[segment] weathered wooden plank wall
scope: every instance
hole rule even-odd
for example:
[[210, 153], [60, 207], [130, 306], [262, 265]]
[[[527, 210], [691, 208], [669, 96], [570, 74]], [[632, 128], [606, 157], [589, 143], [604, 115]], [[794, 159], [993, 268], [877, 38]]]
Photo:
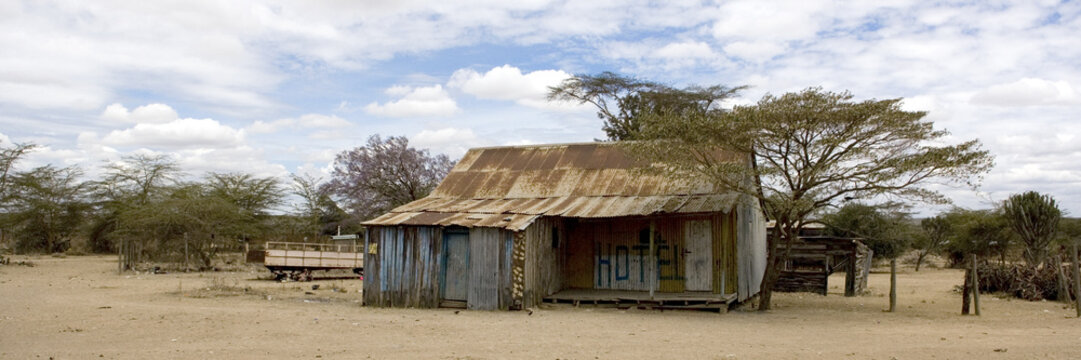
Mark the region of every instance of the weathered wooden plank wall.
[[591, 238], [574, 240], [589, 243], [593, 246], [590, 272], [593, 274], [590, 288], [641, 291], [648, 291], [650, 286], [649, 275], [651, 273], [650, 262], [656, 258], [649, 255], [649, 222], [642, 220], [624, 221], [607, 221], [586, 223], [585, 226], [592, 228], [590, 232]]
[[594, 269], [595, 253], [595, 240], [598, 230], [608, 232], [610, 228], [610, 222], [603, 225], [580, 222], [568, 223], [567, 237], [566, 241], [563, 272], [564, 276], [564, 287], [572, 289], [594, 289], [595, 273]]
[[441, 265], [440, 253], [442, 233], [441, 227], [372, 227], [369, 231], [369, 238], [365, 272], [363, 299], [364, 305], [382, 307], [408, 307], [429, 308], [438, 306], [438, 278]]
[[[524, 230], [525, 250], [523, 304], [527, 307], [531, 307], [541, 303], [543, 297], [554, 293], [562, 289], [561, 256], [567, 242], [565, 228], [562, 219], [545, 217], [537, 220]], [[556, 231], [560, 239], [558, 248], [552, 248], [552, 231]]]
[[738, 285], [737, 249], [736, 243], [737, 211], [732, 211], [727, 214], [720, 213], [714, 214], [711, 218], [713, 225], [713, 236], [714, 244], [713, 248], [714, 262], [714, 293], [719, 293], [728, 294], [733, 294], [737, 292]]
[[712, 252], [713, 262], [712, 291], [720, 294], [722, 285], [727, 288], [724, 293], [733, 294], [738, 291], [737, 236], [737, 215], [735, 210], [728, 214], [719, 213], [708, 216], [689, 217], [683, 216], [656, 218], [656, 250], [653, 256], [649, 255], [649, 218], [582, 221], [571, 229], [566, 251], [565, 274], [565, 285], [569, 288], [588, 288], [639, 291], [648, 291], [651, 262], [656, 262], [656, 269], [659, 282], [656, 290], [662, 292], [681, 292], [685, 291], [686, 267], [684, 252], [686, 243], [684, 227], [688, 221], [710, 220], [711, 224]]

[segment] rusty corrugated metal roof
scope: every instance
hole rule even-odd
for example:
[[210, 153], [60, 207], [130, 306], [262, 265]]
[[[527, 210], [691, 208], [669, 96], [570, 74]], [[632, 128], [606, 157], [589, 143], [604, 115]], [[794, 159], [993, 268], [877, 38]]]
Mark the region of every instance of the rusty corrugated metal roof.
[[[642, 166], [615, 143], [585, 143], [531, 146], [481, 148], [469, 150], [442, 182], [428, 197], [403, 205], [380, 217], [367, 221], [364, 225], [451, 225], [497, 227], [521, 231], [539, 216], [557, 216], [587, 218], [598, 218], [647, 215], [665, 213], [683, 213], [728, 212], [737, 199], [737, 195], [718, 192], [707, 182], [648, 174], [638, 171]], [[737, 161], [741, 156], [718, 152], [720, 161]]]

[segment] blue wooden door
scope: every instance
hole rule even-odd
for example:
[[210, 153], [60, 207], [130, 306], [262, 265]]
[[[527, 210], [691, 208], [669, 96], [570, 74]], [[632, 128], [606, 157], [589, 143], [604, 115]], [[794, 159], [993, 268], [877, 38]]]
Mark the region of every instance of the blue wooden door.
[[444, 238], [442, 280], [442, 300], [467, 301], [470, 284], [469, 249], [469, 232], [447, 231]]

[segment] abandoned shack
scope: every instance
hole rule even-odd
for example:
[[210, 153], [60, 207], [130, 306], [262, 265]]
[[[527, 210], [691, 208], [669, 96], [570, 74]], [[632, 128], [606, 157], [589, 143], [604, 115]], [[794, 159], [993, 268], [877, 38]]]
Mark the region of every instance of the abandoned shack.
[[[366, 223], [368, 234], [363, 301], [366, 306], [391, 307], [462, 307], [485, 310], [530, 308], [544, 301], [629, 303], [645, 306], [727, 308], [728, 304], [747, 299], [758, 292], [765, 264], [765, 221], [756, 201], [741, 195], [718, 191], [707, 183], [649, 174], [634, 170], [643, 166], [630, 158], [618, 144], [609, 143], [568, 144], [470, 149], [428, 197], [404, 205]], [[749, 163], [749, 157], [719, 152], [720, 160]]]

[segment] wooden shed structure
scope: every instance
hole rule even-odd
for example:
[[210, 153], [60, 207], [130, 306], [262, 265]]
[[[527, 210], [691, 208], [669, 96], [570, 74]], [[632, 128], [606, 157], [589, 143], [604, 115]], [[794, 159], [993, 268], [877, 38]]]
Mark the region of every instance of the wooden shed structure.
[[[365, 306], [430, 308], [443, 306], [485, 310], [530, 308], [544, 301], [627, 302], [665, 306], [726, 306], [731, 302], [746, 300], [758, 292], [765, 265], [765, 222], [756, 201], [741, 195], [718, 191], [707, 183], [648, 174], [615, 143], [583, 143], [470, 149], [429, 197], [399, 207], [367, 223], [368, 238], [363, 299]], [[719, 160], [749, 163], [749, 157], [718, 152]]]

